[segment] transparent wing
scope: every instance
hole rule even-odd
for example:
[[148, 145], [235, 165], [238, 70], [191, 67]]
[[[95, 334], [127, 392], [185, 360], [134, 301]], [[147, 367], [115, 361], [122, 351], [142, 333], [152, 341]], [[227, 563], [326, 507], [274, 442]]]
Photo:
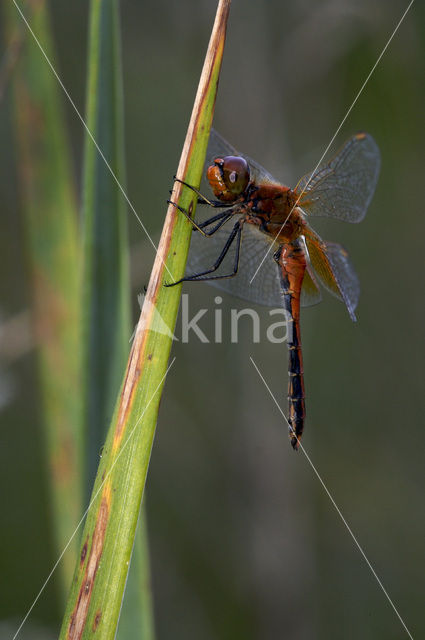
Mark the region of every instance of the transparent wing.
[[355, 310], [358, 303], [360, 289], [358, 278], [345, 250], [341, 245], [334, 243], [322, 241], [317, 235], [311, 233], [306, 240], [310, 263], [323, 286], [334, 295], [345, 303], [352, 320], [356, 321]]
[[320, 165], [313, 174], [307, 174], [299, 182], [295, 190], [298, 195], [302, 194], [300, 200], [300, 206], [309, 216], [316, 216], [331, 217], [350, 222], [360, 222], [364, 216], [371, 200], [376, 186], [380, 167], [380, 155], [379, 150], [373, 138], [365, 133], [358, 133], [347, 141], [341, 150], [329, 163]]
[[[264, 261], [263, 259], [273, 240], [252, 225], [247, 223], [243, 226], [241, 248], [238, 273], [233, 277], [220, 280], [206, 281], [215, 287], [245, 300], [269, 307], [283, 307], [283, 297], [279, 269], [273, 257], [273, 253], [277, 250], [278, 246], [272, 247]], [[235, 215], [226, 225], [208, 239], [195, 231], [192, 236], [186, 271], [186, 277], [202, 271], [212, 266], [220, 253], [237, 218]], [[305, 306], [315, 304], [321, 300], [321, 295], [313, 276], [306, 272], [301, 299], [301, 303]], [[235, 250], [230, 250], [219, 270], [214, 275], [226, 274], [232, 271], [235, 254]], [[252, 279], [262, 261], [262, 264], [252, 283]]]
[[308, 264], [304, 275], [302, 287], [301, 292], [301, 300], [300, 298], [301, 306], [304, 307], [311, 306], [317, 304], [322, 300], [322, 296], [315, 277], [313, 271]]
[[[244, 224], [242, 231], [242, 240], [238, 272], [234, 277], [225, 279], [208, 281], [213, 286], [245, 300], [266, 306], [279, 307], [283, 306], [283, 299], [278, 266], [273, 257], [272, 250], [251, 284], [250, 282], [269, 247], [269, 237], [249, 224]], [[186, 269], [187, 276], [197, 273], [212, 266], [220, 253], [236, 220], [235, 215], [228, 223], [211, 237], [206, 238], [197, 232], [193, 232]], [[214, 275], [225, 274], [231, 272], [236, 251], [232, 248], [218, 271]]]

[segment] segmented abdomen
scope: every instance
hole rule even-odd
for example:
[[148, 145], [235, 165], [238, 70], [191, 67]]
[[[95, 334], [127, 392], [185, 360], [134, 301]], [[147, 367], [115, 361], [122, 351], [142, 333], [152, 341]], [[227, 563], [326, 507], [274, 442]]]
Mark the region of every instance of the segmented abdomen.
[[306, 266], [306, 258], [299, 241], [295, 240], [291, 243], [282, 245], [278, 259], [280, 269], [285, 308], [288, 316], [288, 345], [289, 355], [288, 374], [289, 378], [288, 387], [288, 412], [289, 434], [293, 448], [299, 449], [299, 441], [303, 432], [305, 416], [305, 396], [300, 328], [300, 301], [301, 289]]

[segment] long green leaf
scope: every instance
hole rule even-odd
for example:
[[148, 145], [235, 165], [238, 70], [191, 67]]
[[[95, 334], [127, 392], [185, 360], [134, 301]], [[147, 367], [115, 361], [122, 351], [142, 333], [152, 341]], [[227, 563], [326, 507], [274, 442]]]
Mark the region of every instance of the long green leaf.
[[[99, 460], [99, 454], [114, 407], [115, 398], [127, 355], [130, 332], [128, 259], [127, 250], [127, 223], [125, 202], [117, 184], [90, 136], [86, 135], [85, 143], [83, 185], [83, 231], [84, 253], [83, 266], [84, 352], [84, 408], [88, 489], [92, 487]], [[118, 4], [116, 0], [92, 0], [90, 12], [89, 53], [87, 87], [86, 125], [121, 185], [124, 182], [122, 93], [118, 15]]]
[[[124, 186], [124, 177], [122, 81], [118, 0], [95, 0], [91, 2], [90, 19], [86, 122], [91, 134], [86, 136], [85, 148], [83, 208], [84, 242], [84, 402], [84, 412], [86, 440], [87, 488], [92, 487], [99, 460], [99, 455], [114, 407], [114, 403], [127, 357], [130, 332], [130, 308], [129, 295], [127, 223], [125, 201], [117, 183]], [[148, 640], [154, 635], [145, 632], [144, 620], [152, 620], [151, 599], [145, 595], [149, 566], [147, 545], [140, 539], [132, 564], [127, 589], [133, 595], [124, 611], [124, 617], [131, 620], [132, 624], [124, 627], [120, 634], [121, 638], [141, 638]], [[103, 158], [91, 137], [92, 135], [102, 153]], [[143, 535], [139, 527], [138, 538]]]
[[[79, 258], [77, 227], [77, 209], [69, 158], [69, 146], [66, 138], [58, 84], [33, 38], [27, 30], [20, 15], [11, 1], [4, 4], [6, 36], [9, 47], [17, 47], [19, 52], [12, 76], [14, 107], [13, 111], [17, 138], [16, 154], [28, 255], [32, 282], [34, 328], [36, 334], [46, 451], [50, 472], [50, 482], [55, 541], [57, 555], [65, 548], [81, 512], [80, 428], [81, 424], [80, 349], [79, 323], [80, 315]], [[39, 1], [26, 3], [27, 17], [43, 48], [51, 60], [55, 61], [46, 2]], [[61, 584], [64, 599], [69, 587], [77, 549], [75, 544], [65, 556], [61, 568]]]
[[[164, 322], [172, 333], [177, 317], [181, 287], [164, 288], [164, 281], [178, 279], [184, 272], [191, 231], [191, 224], [170, 205], [168, 211], [144, 305], [136, 332], [121, 390], [117, 403], [93, 490], [91, 506], [83, 533], [82, 545], [60, 637], [65, 638], [113, 638], [116, 631], [139, 512], [153, 442], [161, 392], [166, 375], [171, 343], [170, 334], [157, 331]], [[179, 177], [195, 185], [200, 182], [214, 106], [223, 51], [230, 0], [220, 0], [219, 6], [178, 171]], [[190, 211], [194, 210], [196, 199], [192, 191], [177, 183], [172, 197]]]

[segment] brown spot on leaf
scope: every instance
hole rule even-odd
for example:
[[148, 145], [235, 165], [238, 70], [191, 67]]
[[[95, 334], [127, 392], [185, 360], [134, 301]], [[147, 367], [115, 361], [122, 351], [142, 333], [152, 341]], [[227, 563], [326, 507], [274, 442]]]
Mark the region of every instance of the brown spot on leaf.
[[87, 554], [88, 543], [87, 538], [83, 546], [80, 556], [80, 565], [83, 565]]
[[74, 612], [71, 616], [68, 631], [68, 637], [74, 637], [75, 623], [75, 615]]
[[103, 552], [106, 531], [109, 521], [111, 497], [111, 486], [108, 481], [104, 487], [98, 511], [94, 530], [92, 536], [92, 542], [89, 555], [74, 609], [71, 615], [66, 638], [70, 640], [78, 640], [83, 636], [86, 626], [89, 609], [97, 572]]
[[93, 623], [92, 629], [94, 633], [95, 632], [97, 628], [101, 618], [102, 614], [101, 610], [98, 610], [96, 613]]

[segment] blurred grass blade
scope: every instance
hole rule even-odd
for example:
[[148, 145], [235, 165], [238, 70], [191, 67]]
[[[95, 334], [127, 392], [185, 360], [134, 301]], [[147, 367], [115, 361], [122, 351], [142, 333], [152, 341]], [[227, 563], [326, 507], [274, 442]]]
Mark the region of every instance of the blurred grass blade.
[[[171, 345], [171, 338], [168, 332], [158, 332], [157, 328], [165, 323], [172, 333], [177, 317], [181, 287], [164, 288], [164, 279], [178, 279], [184, 272], [191, 231], [191, 224], [171, 206], [168, 210], [145, 301], [137, 328], [126, 371], [97, 475], [92, 497], [92, 503], [83, 533], [82, 545], [60, 637], [65, 638], [113, 638], [116, 631], [139, 512], [155, 430], [161, 392], [166, 375], [173, 363], [167, 366]], [[201, 177], [213, 112], [223, 51], [230, 0], [220, 0], [207, 54], [178, 170], [179, 177], [199, 186]], [[176, 183], [172, 197], [193, 212], [196, 201], [193, 192]]]
[[[83, 232], [84, 250], [83, 265], [84, 352], [83, 356], [84, 402], [84, 417], [86, 437], [87, 483], [89, 492], [96, 474], [101, 448], [114, 407], [115, 398], [127, 356], [130, 335], [129, 290], [126, 209], [122, 194], [90, 136], [85, 136], [83, 187]], [[88, 63], [86, 124], [119, 181], [124, 183], [122, 89], [117, 0], [93, 0], [91, 4]]]
[[[84, 269], [83, 273], [84, 293], [84, 353], [84, 432], [86, 436], [86, 474], [87, 500], [95, 477], [101, 451], [128, 354], [130, 331], [130, 285], [128, 271], [127, 213], [123, 195], [90, 136], [86, 135], [83, 188]], [[119, 182], [124, 185], [123, 95], [118, 0], [95, 0], [91, 2], [88, 64], [86, 124]], [[146, 585], [150, 585], [148, 551], [147, 545], [140, 539], [130, 569], [127, 590], [132, 596], [122, 615], [136, 624], [126, 626], [127, 632], [120, 632], [120, 638], [150, 640], [154, 635], [141, 633], [145, 619], [152, 621], [151, 598], [146, 596]], [[138, 537], [143, 536], [139, 526]], [[149, 629], [154, 629], [151, 621]]]
[[[49, 462], [52, 509], [55, 531], [56, 555], [60, 553], [67, 543], [81, 512], [80, 428], [81, 424], [80, 349], [79, 322], [80, 315], [79, 260], [77, 226], [77, 210], [69, 158], [69, 148], [65, 133], [58, 84], [12, 2], [3, 4], [7, 45], [12, 50], [16, 43], [19, 49], [11, 79], [13, 91], [14, 107], [13, 112], [17, 138], [17, 163], [27, 244], [28, 260], [32, 282], [34, 328], [37, 334], [40, 392], [42, 398], [46, 456]], [[48, 56], [54, 61], [46, 1], [26, 2], [28, 17]], [[61, 586], [64, 599], [70, 583], [75, 562], [76, 546], [70, 545], [73, 552], [66, 554], [61, 565]]]

